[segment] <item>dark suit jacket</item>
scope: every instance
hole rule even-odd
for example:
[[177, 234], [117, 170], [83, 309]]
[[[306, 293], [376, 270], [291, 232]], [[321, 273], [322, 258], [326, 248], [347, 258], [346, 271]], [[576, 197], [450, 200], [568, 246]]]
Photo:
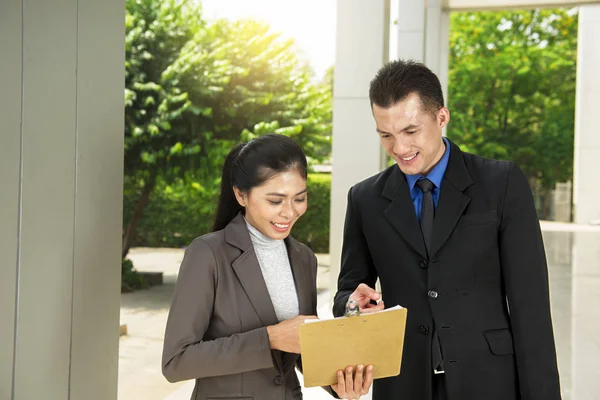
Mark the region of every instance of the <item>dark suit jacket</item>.
[[[240, 214], [224, 229], [195, 239], [187, 249], [180, 270], [166, 328], [162, 363], [164, 376], [171, 382], [197, 379], [192, 399], [255, 399], [265, 400], [302, 399], [302, 393], [294, 368], [300, 356], [270, 349], [266, 326], [278, 323], [244, 219]], [[300, 315], [316, 315], [316, 283], [317, 261], [313, 252], [306, 246], [288, 236], [286, 243], [298, 295]]]
[[541, 233], [529, 185], [522, 171], [513, 163], [487, 159], [463, 152], [451, 142], [450, 160], [443, 181], [435, 217], [431, 257], [428, 257], [405, 176], [396, 165], [352, 187], [349, 192], [340, 275], [334, 305], [334, 315], [342, 315], [347, 298], [361, 282], [373, 287], [379, 277], [386, 307], [401, 305], [409, 309], [401, 371], [400, 376], [374, 381], [374, 400], [422, 400], [431, 398], [431, 341], [434, 328], [438, 330], [444, 359], [449, 400], [560, 400], [560, 391], [550, 310], [547, 267]]

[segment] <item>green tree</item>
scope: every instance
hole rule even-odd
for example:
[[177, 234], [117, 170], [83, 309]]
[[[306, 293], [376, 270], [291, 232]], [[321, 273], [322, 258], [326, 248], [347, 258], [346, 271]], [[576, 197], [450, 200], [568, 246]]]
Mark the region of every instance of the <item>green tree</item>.
[[290, 136], [298, 142], [310, 158], [320, 160], [330, 153], [331, 139], [331, 86], [326, 83], [313, 84], [310, 79], [311, 73], [307, 66], [299, 63], [292, 40], [284, 40], [280, 34], [272, 32], [268, 25], [250, 20], [230, 21], [222, 20], [217, 22], [211, 27], [215, 32], [212, 43], [227, 47], [227, 60], [231, 63], [232, 71], [231, 78], [222, 92], [210, 99], [212, 109], [224, 110], [214, 117], [218, 127], [216, 138], [239, 140], [249, 140], [256, 136], [273, 132]]
[[[123, 257], [127, 254], [137, 225], [155, 187], [157, 178], [167, 174], [181, 154], [191, 155], [199, 152], [198, 138], [184, 128], [183, 116], [187, 111], [208, 114], [210, 110], [192, 107], [186, 88], [182, 86], [180, 72], [174, 66], [180, 64], [181, 49], [189, 43], [204, 26], [199, 8], [185, 1], [126, 0], [126, 26], [125, 101], [125, 193], [137, 197], [133, 214], [128, 217], [123, 239]], [[213, 87], [212, 76], [203, 76], [209, 87]], [[184, 150], [183, 143], [187, 145]]]
[[270, 132], [286, 134], [298, 141], [312, 158], [319, 159], [330, 144], [331, 104], [329, 86], [311, 84], [307, 67], [299, 63], [293, 49], [293, 42], [283, 40], [266, 25], [251, 21], [233, 21], [220, 20], [208, 25], [202, 18], [201, 8], [190, 0], [127, 0], [125, 144], [125, 225], [123, 241], [123, 258], [134, 241], [137, 226], [159, 180], [163, 187], [184, 182], [192, 187], [202, 205], [200, 212], [213, 217], [221, 165], [233, 142]]
[[465, 149], [482, 156], [513, 160], [519, 164], [533, 184], [543, 190], [551, 189], [556, 182], [569, 180], [572, 176], [577, 36], [577, 10], [536, 10], [501, 12], [456, 13], [451, 16], [449, 87], [449, 105], [453, 113], [448, 135]]

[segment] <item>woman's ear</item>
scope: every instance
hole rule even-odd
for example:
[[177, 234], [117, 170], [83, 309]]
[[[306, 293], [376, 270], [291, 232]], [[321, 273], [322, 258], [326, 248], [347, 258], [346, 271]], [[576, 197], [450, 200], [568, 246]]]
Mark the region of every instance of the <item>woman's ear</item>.
[[240, 191], [237, 187], [234, 186], [233, 189], [235, 196], [237, 200], [240, 205], [241, 206], [245, 208], [247, 205], [247, 196], [244, 192]]

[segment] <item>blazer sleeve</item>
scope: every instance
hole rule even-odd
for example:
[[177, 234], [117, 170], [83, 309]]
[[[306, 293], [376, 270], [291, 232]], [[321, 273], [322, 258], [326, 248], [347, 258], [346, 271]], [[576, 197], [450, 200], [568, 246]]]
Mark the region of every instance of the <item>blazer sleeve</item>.
[[519, 167], [513, 164], [508, 174], [499, 236], [500, 255], [504, 281], [507, 295], [521, 395], [523, 400], [557, 400], [561, 398], [558, 372], [550, 308], [547, 265], [541, 231], [530, 187], [525, 176]]
[[218, 269], [212, 248], [200, 238], [193, 241], [186, 251], [179, 272], [166, 327], [162, 359], [162, 372], [166, 379], [171, 382], [240, 373], [274, 366], [266, 327], [211, 340], [203, 340], [210, 323], [214, 304], [216, 286], [218, 285]]
[[345, 311], [345, 306], [349, 297], [359, 284], [364, 283], [371, 287], [375, 286], [377, 276], [363, 230], [362, 226], [361, 217], [355, 203], [353, 191], [355, 187], [349, 189], [344, 229], [340, 272], [338, 280], [338, 290], [334, 298], [333, 313], [336, 317], [344, 315]]

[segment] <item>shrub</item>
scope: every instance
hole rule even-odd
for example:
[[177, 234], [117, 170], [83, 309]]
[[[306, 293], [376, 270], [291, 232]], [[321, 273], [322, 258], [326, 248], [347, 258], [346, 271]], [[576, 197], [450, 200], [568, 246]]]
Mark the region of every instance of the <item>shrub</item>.
[[[185, 247], [195, 238], [211, 231], [215, 213], [219, 186], [217, 180], [206, 179], [206, 182], [195, 182], [190, 178], [186, 178], [169, 185], [159, 179], [156, 189], [152, 195], [139, 224], [134, 242], [134, 246], [157, 247]], [[299, 221], [293, 229], [292, 234], [296, 239], [308, 245], [316, 253], [329, 252], [329, 229], [331, 174], [309, 174], [308, 185], [309, 194], [308, 199], [309, 204], [307, 212]], [[134, 212], [136, 193], [130, 193], [126, 189], [124, 206], [125, 220]]]

